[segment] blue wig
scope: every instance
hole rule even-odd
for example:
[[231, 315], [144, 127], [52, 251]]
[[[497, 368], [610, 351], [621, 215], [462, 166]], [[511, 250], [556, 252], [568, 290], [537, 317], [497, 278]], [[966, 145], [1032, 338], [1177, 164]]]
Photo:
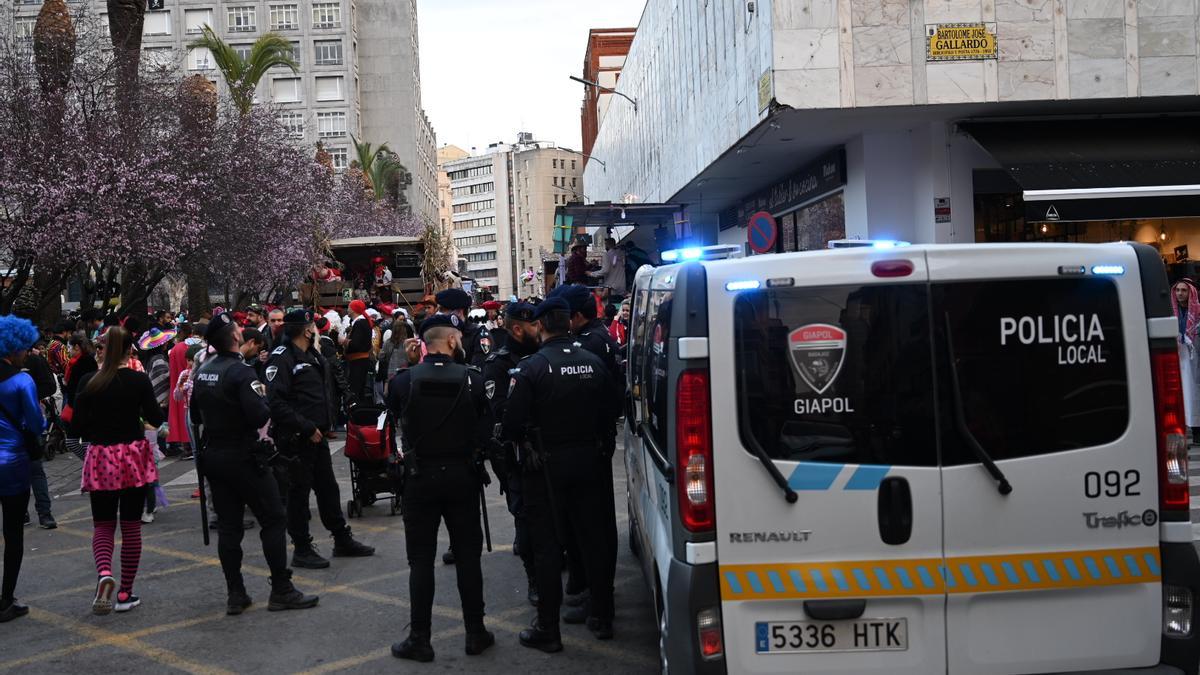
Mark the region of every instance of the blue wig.
[[10, 315], [0, 316], [0, 356], [6, 356], [13, 353], [31, 348], [36, 342], [39, 336], [38, 330], [29, 320]]

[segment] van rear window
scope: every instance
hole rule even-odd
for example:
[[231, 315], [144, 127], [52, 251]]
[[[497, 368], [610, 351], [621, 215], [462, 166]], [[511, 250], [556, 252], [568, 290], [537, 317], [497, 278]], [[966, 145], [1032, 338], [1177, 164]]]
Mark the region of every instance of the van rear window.
[[946, 283], [933, 285], [933, 316], [938, 338], [936, 348], [944, 408], [943, 463], [951, 466], [977, 461], [953, 427], [953, 382], [949, 379], [948, 343], [953, 345], [966, 421], [973, 435], [996, 461], [1107, 444], [1123, 436], [1129, 421], [1129, 398], [1120, 306], [1115, 283], [1106, 278], [1054, 278]]
[[934, 388], [927, 285], [859, 286], [773, 289], [742, 293], [736, 300], [734, 312], [739, 431], [745, 445], [758, 444], [771, 458], [792, 461], [933, 466], [937, 464]]

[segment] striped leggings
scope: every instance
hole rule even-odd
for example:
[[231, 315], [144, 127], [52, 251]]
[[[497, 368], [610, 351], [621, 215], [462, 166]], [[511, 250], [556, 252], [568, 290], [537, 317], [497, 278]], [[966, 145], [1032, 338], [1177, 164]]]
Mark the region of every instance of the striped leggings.
[[115, 491], [97, 491], [89, 493], [91, 501], [94, 528], [92, 549], [98, 575], [112, 574], [115, 533], [119, 515], [122, 543], [120, 560], [121, 570], [119, 592], [131, 593], [140, 561], [142, 545], [141, 532], [141, 517], [145, 503], [147, 488], [143, 486]]

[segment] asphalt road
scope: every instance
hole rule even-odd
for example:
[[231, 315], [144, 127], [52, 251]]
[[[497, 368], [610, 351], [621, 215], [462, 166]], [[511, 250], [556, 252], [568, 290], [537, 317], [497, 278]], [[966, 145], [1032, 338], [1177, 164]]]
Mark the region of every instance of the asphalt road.
[[[500, 673], [647, 673], [657, 671], [657, 639], [651, 599], [625, 541], [625, 490], [621, 453], [613, 459], [622, 543], [616, 579], [616, 639], [597, 642], [583, 626], [563, 626], [564, 652], [551, 656], [519, 646], [516, 635], [532, 619], [522, 567], [512, 552], [513, 526], [495, 484], [488, 490], [494, 552], [483, 554], [488, 627], [497, 635], [497, 645], [479, 657], [467, 657], [463, 651], [463, 633], [453, 567], [438, 565], [433, 627], [435, 662], [421, 665], [392, 658], [388, 646], [408, 633], [407, 570], [402, 519], [390, 516], [385, 501], [367, 509], [363, 518], [351, 520], [356, 536], [378, 549], [374, 558], [334, 560], [327, 570], [298, 570], [294, 581], [302, 590], [322, 595], [318, 609], [269, 614], [265, 609], [269, 587], [256, 529], [246, 533], [244, 571], [255, 605], [239, 618], [224, 615], [225, 590], [214, 545], [202, 544], [197, 501], [189, 498], [196, 484], [190, 462], [167, 461], [161, 470], [171, 506], [159, 511], [156, 522], [143, 528], [144, 550], [135, 590], [143, 604], [129, 613], [95, 616], [89, 611], [96, 581], [90, 546], [90, 513], [86, 497], [78, 493], [79, 462], [70, 455], [47, 462], [58, 530], [26, 529], [26, 554], [16, 596], [32, 608], [29, 616], [0, 626], [0, 672], [157, 673], [176, 671], [207, 673], [455, 672]], [[349, 465], [338, 450], [333, 458], [345, 502], [349, 497]], [[314, 519], [313, 532], [326, 556], [332, 543]]]

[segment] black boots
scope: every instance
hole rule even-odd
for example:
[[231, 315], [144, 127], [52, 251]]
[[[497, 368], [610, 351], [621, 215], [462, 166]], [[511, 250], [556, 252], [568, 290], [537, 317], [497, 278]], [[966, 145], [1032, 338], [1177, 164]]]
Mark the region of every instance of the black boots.
[[293, 567], [308, 569], [322, 569], [327, 568], [331, 565], [328, 560], [320, 556], [315, 547], [311, 538], [304, 542], [295, 542], [294, 554], [291, 563]]
[[392, 645], [391, 650], [393, 657], [421, 662], [430, 662], [434, 660], [435, 653], [430, 643], [430, 633], [426, 631], [411, 631], [409, 635], [403, 642]]
[[291, 572], [289, 569], [282, 577], [271, 577], [272, 590], [269, 598], [268, 611], [279, 611], [297, 609], [307, 609], [317, 606], [319, 599], [316, 595], [306, 595], [297, 590], [291, 582]]
[[350, 527], [346, 527], [342, 532], [334, 536], [334, 540], [333, 557], [366, 557], [371, 556], [376, 552], [374, 548], [361, 543], [353, 538]]
[[252, 600], [244, 588], [244, 584], [239, 583], [235, 585], [231, 583], [228, 587], [227, 608], [227, 615], [239, 615], [252, 605]]
[[493, 634], [481, 625], [480, 626], [468, 628], [466, 633], [465, 648], [465, 653], [472, 656], [480, 654], [495, 643], [495, 639]]
[[590, 602], [584, 602], [583, 604], [575, 606], [567, 606], [562, 613], [562, 621], [567, 624], [574, 625], [584, 624], [588, 619], [590, 611]]
[[614, 636], [612, 620], [602, 620], [595, 617], [588, 617], [586, 621], [587, 627], [597, 639], [604, 640], [611, 640]]
[[455, 555], [452, 549], [448, 548], [446, 552], [442, 555], [442, 560], [445, 565], [451, 565], [455, 564]]
[[28, 614], [29, 610], [28, 606], [21, 604], [14, 599], [6, 605], [0, 605], [0, 623], [8, 622]]
[[563, 648], [560, 633], [556, 626], [553, 630], [541, 628], [539, 621], [535, 619], [531, 627], [520, 632], [519, 639], [521, 645], [548, 653], [560, 652]]
[[537, 586], [533, 579], [528, 579], [527, 598], [532, 607], [537, 607], [539, 602], [539, 596]]

